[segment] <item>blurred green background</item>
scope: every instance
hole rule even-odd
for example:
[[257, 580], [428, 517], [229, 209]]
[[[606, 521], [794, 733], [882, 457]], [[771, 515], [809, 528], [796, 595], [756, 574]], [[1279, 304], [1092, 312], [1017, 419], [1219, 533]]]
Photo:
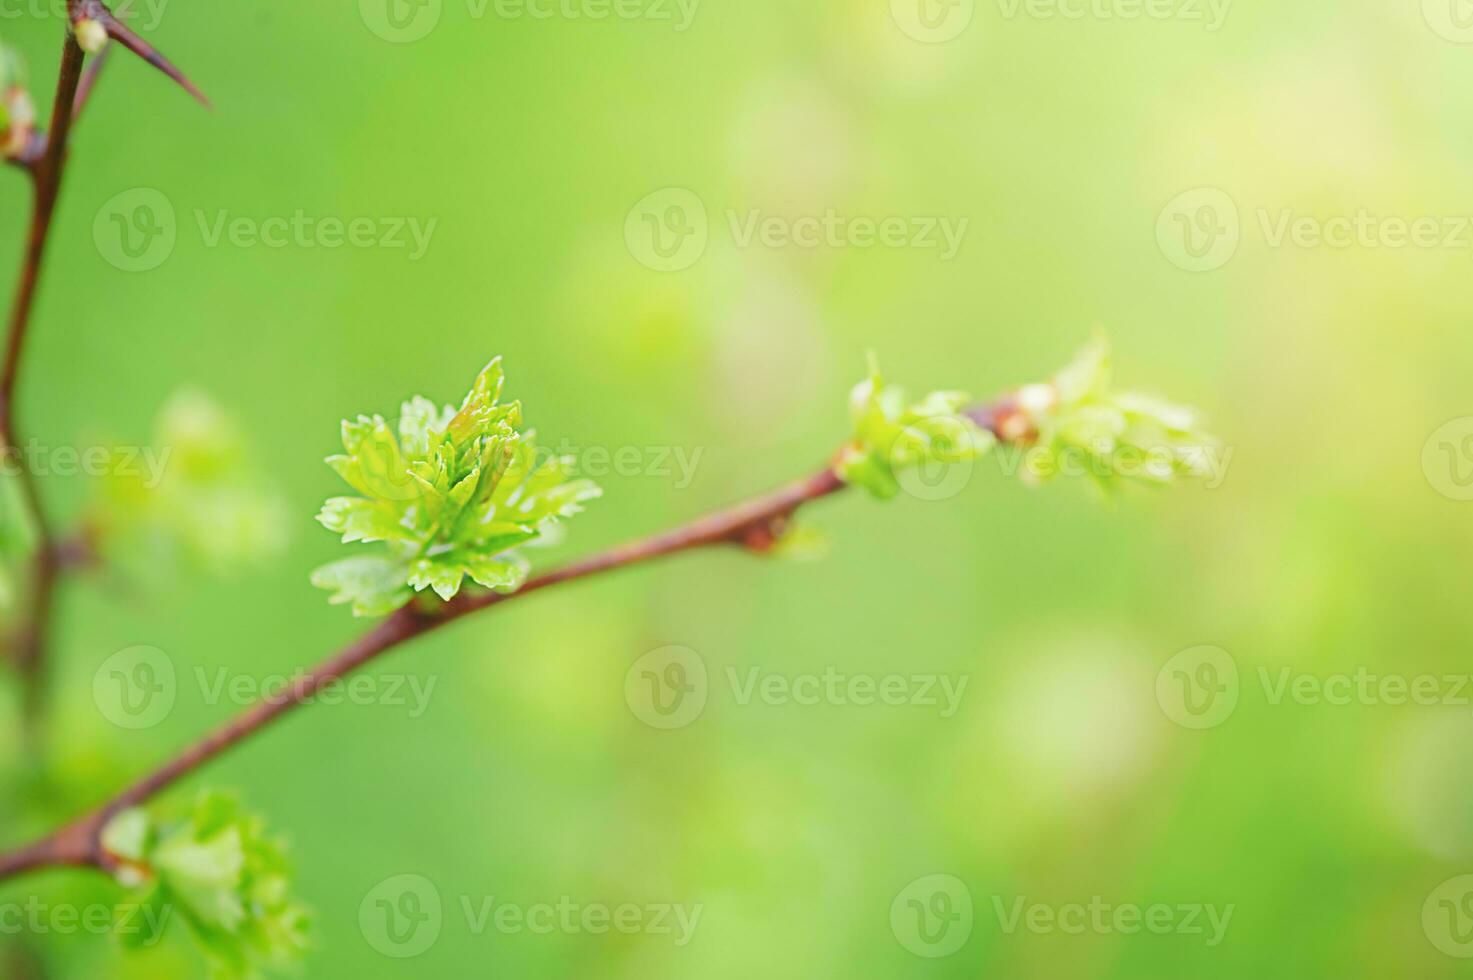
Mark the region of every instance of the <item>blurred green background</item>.
[[[1437, 4], [1232, 3], [1215, 31], [1180, 0], [1172, 17], [1121, 18], [1129, 0], [1099, 0], [1078, 19], [1001, 1], [930, 8], [931, 34], [901, 0], [703, 0], [690, 18], [519, 16], [457, 0], [396, 8], [417, 40], [385, 40], [382, 0], [266, 5], [172, 1], [134, 21], [217, 102], [207, 113], [131, 56], [110, 63], [76, 136], [20, 396], [25, 433], [51, 446], [146, 441], [159, 406], [182, 384], [207, 391], [234, 414], [287, 504], [289, 545], [275, 560], [134, 590], [97, 579], [69, 582], [60, 601], [50, 790], [16, 774], [0, 800], [7, 844], [106, 795], [238, 709], [194, 684], [195, 669], [258, 678], [313, 663], [363, 628], [306, 583], [311, 568], [344, 552], [311, 518], [340, 484], [324, 464], [344, 415], [395, 412], [410, 393], [454, 401], [494, 353], [545, 440], [580, 447], [675, 447], [700, 455], [695, 477], [617, 474], [544, 565], [663, 527], [812, 470], [847, 434], [846, 395], [872, 348], [896, 382], [990, 394], [1049, 376], [1099, 324], [1113, 337], [1120, 381], [1198, 404], [1234, 452], [1225, 482], [1101, 503], [1080, 480], [1031, 489], [984, 463], [956, 498], [879, 505], [851, 494], [806, 512], [833, 548], [811, 565], [708, 552], [563, 588], [448, 628], [377, 663], [374, 672], [436, 679], [425, 713], [383, 703], [304, 710], [159, 801], [177, 810], [203, 785], [231, 787], [288, 836], [317, 926], [305, 976], [910, 977], [1465, 976], [1468, 962], [1439, 948], [1434, 888], [1473, 869], [1473, 713], [1445, 675], [1467, 675], [1469, 512], [1453, 467], [1473, 465], [1456, 422], [1445, 455], [1438, 426], [1471, 414], [1473, 235], [1456, 223], [1473, 212], [1473, 53]], [[966, 218], [958, 255], [920, 247], [741, 246], [727, 214], [824, 215]], [[726, 674], [939, 674], [968, 683], [955, 716], [922, 706], [739, 703]], [[702, 905], [694, 937], [474, 929], [463, 906], [495, 902]], [[436, 221], [428, 249], [210, 244], [199, 221], [288, 216]], [[44, 958], [50, 977], [194, 977], [204, 966], [185, 935], [129, 957], [104, 936], [0, 935]], [[1226, 934], [1005, 929], [1017, 899], [1055, 909], [1099, 899], [1112, 906], [1233, 906]], [[112, 653], [140, 643], [166, 651], [181, 677], [173, 713], [143, 731], [114, 727], [92, 699], [93, 674]], [[673, 644], [697, 650], [711, 677], [705, 712], [678, 730], [650, 728], [625, 702], [625, 674], [643, 654]], [[1229, 651], [1241, 680], [1236, 711], [1204, 731], [1174, 724], [1157, 699], [1157, 673], [1177, 652], [1207, 643]], [[439, 938], [415, 958], [385, 956], [360, 927], [360, 907], [381, 881], [423, 875], [444, 900]], [[946, 957], [919, 956], [890, 913], [912, 881], [954, 875], [974, 903], [966, 944]], [[93, 232], [119, 193], [157, 190], [176, 212], [174, 250], [153, 269], [126, 272]], [[709, 245], [689, 267], [661, 273], [641, 261], [639, 201], [668, 187], [693, 191], [708, 213]], [[1264, 681], [1298, 675], [1435, 675], [1446, 704], [1274, 702]], [[1275, 237], [1282, 214], [1438, 220], [1436, 243], [1315, 245]], [[61, 19], [14, 3], [0, 31], [25, 52], [44, 112], [60, 50]], [[120, 892], [81, 872], [50, 872], [0, 886], [0, 902], [113, 902]], [[18, 265], [29, 192], [16, 172], [0, 175], [0, 270]], [[44, 480], [48, 509], [63, 522], [88, 496], [85, 479]], [[1176, 214], [1197, 232], [1237, 228], [1236, 249], [1193, 258]], [[1179, 194], [1214, 187], [1236, 205], [1207, 215]], [[0, 702], [0, 741], [17, 743], [13, 683]]]

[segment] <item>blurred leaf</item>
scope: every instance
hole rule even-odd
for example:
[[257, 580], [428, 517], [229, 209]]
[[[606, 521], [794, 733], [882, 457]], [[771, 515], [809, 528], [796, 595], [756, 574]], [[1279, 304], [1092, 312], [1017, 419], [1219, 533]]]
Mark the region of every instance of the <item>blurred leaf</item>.
[[1036, 482], [1064, 473], [1085, 473], [1104, 489], [1112, 490], [1125, 480], [1161, 485], [1180, 477], [1206, 476], [1220, 442], [1202, 428], [1196, 411], [1152, 396], [1113, 389], [1110, 345], [1102, 335], [1095, 338], [1047, 384], [1029, 386], [1020, 393], [1019, 401], [1036, 441], [1023, 475]]
[[136, 928], [115, 930], [126, 947], [152, 946], [158, 938], [151, 929], [136, 929], [139, 924], [166, 923], [176, 916], [186, 921], [210, 964], [212, 975], [233, 978], [254, 976], [257, 963], [280, 964], [292, 959], [306, 947], [307, 914], [290, 893], [290, 871], [282, 844], [266, 837], [261, 820], [243, 813], [233, 798], [210, 790], [199, 795], [188, 820], [157, 828], [143, 811], [135, 808], [117, 815], [104, 831], [104, 845], [148, 870], [133, 900], [154, 914], [129, 917]]
[[161, 410], [152, 446], [113, 453], [87, 522], [97, 530], [100, 544], [119, 563], [146, 576], [183, 567], [201, 568], [215, 574], [226, 574], [245, 563], [279, 553], [285, 543], [285, 509], [278, 496], [267, 488], [263, 474], [251, 463], [237, 427], [213, 401], [198, 392], [186, 391], [174, 395]]
[[836, 470], [846, 482], [862, 487], [879, 499], [891, 499], [902, 490], [896, 474], [902, 470], [929, 464], [953, 464], [982, 456], [994, 446], [996, 438], [960, 412], [971, 399], [964, 392], [933, 391], [914, 404], [907, 403], [903, 390], [886, 386], [875, 359], [871, 354], [869, 377], [854, 387], [851, 397], [851, 413], [854, 424], [854, 440], [843, 450]]

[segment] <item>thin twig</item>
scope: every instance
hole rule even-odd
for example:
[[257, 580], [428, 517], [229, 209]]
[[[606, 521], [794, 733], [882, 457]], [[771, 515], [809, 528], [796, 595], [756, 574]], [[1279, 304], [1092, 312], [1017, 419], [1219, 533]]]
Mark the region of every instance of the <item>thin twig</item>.
[[[468, 615], [560, 584], [693, 549], [726, 544], [763, 551], [801, 506], [841, 491], [848, 486], [829, 465], [815, 474], [757, 498], [717, 512], [671, 530], [616, 547], [535, 578], [513, 593], [464, 594], [427, 612], [406, 605], [364, 635], [296, 681], [289, 689], [272, 694], [197, 742], [96, 809], [31, 846], [0, 855], [0, 880], [39, 868], [62, 865], [89, 866], [105, 871], [116, 870], [116, 860], [101, 846], [101, 834], [113, 815], [145, 802], [304, 703], [325, 686], [400, 645]], [[992, 422], [1011, 413], [1004, 402], [973, 414]]]
[[113, 45], [109, 43], [91, 59], [87, 65], [74, 99], [73, 122], [79, 119], [88, 102], [95, 87], [97, 80], [113, 49]]
[[[0, 366], [0, 445], [11, 449], [20, 445], [15, 418], [16, 383], [64, 169], [67, 145], [85, 55], [70, 31], [65, 38], [54, 105], [44, 153], [29, 170], [33, 187], [33, 206], [27, 246], [10, 319], [4, 359]], [[52, 534], [41, 505], [34, 477], [26, 465], [20, 466], [18, 477], [22, 499], [36, 530], [30, 610], [16, 638], [16, 663], [24, 682], [25, 731], [32, 741], [38, 736], [38, 720], [45, 695], [45, 653], [48, 625], [59, 568]]]

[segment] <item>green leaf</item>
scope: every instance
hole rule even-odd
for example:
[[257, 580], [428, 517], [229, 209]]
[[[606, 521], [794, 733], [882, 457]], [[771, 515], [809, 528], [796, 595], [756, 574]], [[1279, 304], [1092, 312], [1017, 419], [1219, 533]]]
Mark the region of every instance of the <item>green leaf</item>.
[[160, 412], [151, 446], [113, 449], [84, 523], [97, 531], [101, 548], [107, 552], [109, 561], [147, 577], [161, 569], [200, 569], [225, 576], [247, 563], [279, 553], [285, 542], [284, 504], [252, 461], [237, 426], [214, 402], [197, 392], [183, 391], [170, 398]]
[[136, 807], [118, 813], [105, 827], [100, 837], [102, 846], [111, 853], [132, 861], [142, 861], [151, 840], [152, 827], [146, 812]]
[[534, 432], [522, 430], [521, 403], [500, 403], [505, 377], [498, 357], [479, 374], [459, 409], [438, 409], [432, 401], [418, 396], [403, 403], [397, 431], [381, 418], [364, 416], [343, 425], [344, 455], [329, 458], [328, 463], [361, 497], [334, 497], [325, 503], [317, 520], [347, 543], [375, 543], [379, 549], [373, 556], [336, 562], [314, 572], [313, 583], [334, 593], [331, 602], [351, 604], [357, 615], [384, 615], [409, 601], [416, 592], [432, 591], [445, 602], [456, 596], [470, 579], [477, 587], [512, 592], [526, 580], [527, 566], [516, 550], [545, 540], [556, 522], [581, 513], [584, 504], [601, 493], [591, 481], [572, 478], [571, 460], [539, 455]]
[[443, 432], [456, 410], [447, 406], [443, 410], [436, 407], [434, 403], [420, 396], [415, 396], [401, 405], [401, 413], [399, 421], [399, 434], [403, 453], [410, 458], [423, 458], [428, 455], [436, 432]]
[[934, 391], [909, 405], [900, 389], [886, 386], [875, 359], [870, 355], [870, 376], [856, 385], [850, 397], [854, 429], [853, 441], [842, 451], [835, 467], [839, 477], [883, 500], [897, 496], [902, 489], [898, 474], [907, 469], [934, 464], [949, 465], [977, 458], [990, 450], [996, 439], [961, 412], [970, 399], [963, 391]]
[[1183, 478], [1207, 475], [1221, 443], [1202, 427], [1197, 411], [1159, 398], [1113, 388], [1110, 346], [1102, 335], [1096, 337], [1048, 383], [1028, 386], [1018, 401], [1028, 422], [1031, 462], [1022, 472], [1036, 483], [1062, 473], [1083, 473], [1104, 490], [1111, 491], [1128, 481], [1159, 485]]
[[159, 939], [155, 926], [177, 919], [186, 923], [207, 959], [214, 977], [253, 977], [255, 963], [280, 964], [298, 955], [306, 946], [308, 918], [304, 908], [291, 895], [291, 870], [281, 843], [266, 837], [262, 821], [243, 812], [232, 797], [207, 791], [199, 796], [188, 818], [152, 833], [149, 818], [136, 810], [121, 814], [111, 822], [106, 832], [109, 841], [132, 852], [131, 858], [147, 868], [147, 876], [131, 897], [143, 912], [120, 917], [114, 927], [120, 941], [127, 949], [151, 945]]
[[338, 497], [327, 500], [317, 520], [330, 530], [340, 534], [344, 543], [400, 540], [415, 541], [412, 531], [401, 524], [399, 511], [385, 501], [373, 501], [360, 498]]
[[528, 568], [525, 562], [513, 552], [497, 557], [473, 557], [467, 560], [464, 566], [467, 573], [481, 586], [499, 592], [508, 593], [516, 591], [524, 582], [528, 573]]
[[465, 574], [465, 567], [456, 560], [420, 559], [410, 563], [407, 583], [417, 591], [433, 589], [440, 598], [447, 601], [457, 594]]
[[238, 889], [245, 864], [242, 839], [238, 829], [230, 827], [206, 836], [197, 836], [195, 831], [177, 832], [163, 841], [150, 856], [153, 869], [174, 895], [183, 902], [192, 916], [206, 926], [233, 933], [247, 915]]
[[311, 582], [315, 587], [333, 592], [329, 599], [331, 604], [351, 604], [356, 616], [379, 616], [388, 614], [410, 600], [412, 594], [407, 586], [407, 564], [382, 555], [360, 555], [334, 562], [319, 568], [312, 573]]
[[155, 882], [132, 894], [128, 902], [117, 904], [112, 933], [125, 950], [137, 950], [150, 948], [158, 943], [175, 913], [169, 892]]
[[327, 463], [351, 486], [367, 496], [388, 501], [410, 500], [417, 496], [417, 489], [409, 474], [395, 435], [381, 417], [360, 416], [356, 421], [345, 420], [342, 424], [341, 435], [346, 454], [327, 458]]

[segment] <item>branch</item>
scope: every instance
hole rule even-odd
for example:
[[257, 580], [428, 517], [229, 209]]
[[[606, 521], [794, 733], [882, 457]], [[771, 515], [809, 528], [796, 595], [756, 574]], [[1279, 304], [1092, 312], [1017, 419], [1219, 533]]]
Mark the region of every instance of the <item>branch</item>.
[[[4, 355], [0, 365], [0, 450], [18, 448], [21, 442], [15, 420], [15, 390], [64, 169], [73, 122], [85, 107], [106, 58], [109, 38], [125, 46], [177, 82], [208, 107], [209, 101], [177, 68], [113, 16], [100, 0], [67, 0], [72, 29], [66, 32], [50, 126], [46, 133], [32, 133], [27, 146], [13, 161], [30, 176], [33, 187], [33, 206], [26, 250], [11, 314]], [[58, 578], [67, 565], [67, 555], [47, 521], [33, 475], [23, 464], [18, 476], [23, 506], [36, 529], [29, 609], [13, 637], [15, 663], [23, 682], [24, 733], [30, 742], [38, 740], [45, 693], [47, 636]], [[84, 49], [78, 37], [90, 37], [89, 49], [99, 52], [83, 76]]]
[[[0, 366], [0, 447], [19, 447], [14, 408], [17, 378], [61, 182], [84, 54], [72, 33], [66, 33], [49, 133], [43, 154], [26, 169], [33, 183], [33, 207], [26, 251], [10, 319], [4, 359]], [[41, 506], [35, 481], [27, 466], [22, 465], [18, 474], [23, 502], [36, 528], [37, 541], [33, 565], [33, 592], [29, 615], [21, 626], [16, 641], [16, 662], [25, 683], [24, 702], [27, 734], [34, 736], [45, 687], [44, 655], [47, 628], [59, 568], [52, 535]]]
[[[40, 868], [55, 866], [89, 866], [107, 872], [117, 871], [118, 861], [101, 846], [101, 833], [117, 813], [147, 801], [228, 750], [236, 746], [308, 700], [329, 683], [339, 679], [395, 647], [473, 613], [508, 602], [552, 586], [690, 550], [730, 544], [757, 551], [769, 549], [798, 508], [848, 487], [829, 465], [819, 472], [762, 496], [656, 535], [624, 544], [532, 579], [514, 593], [463, 594], [426, 612], [408, 604], [336, 654], [296, 680], [290, 688], [268, 696], [88, 814], [40, 841], [0, 856], [0, 880]], [[1018, 413], [1010, 399], [972, 412], [971, 416], [1000, 433]], [[1014, 431], [1010, 438], [1026, 438], [1026, 433]]]

